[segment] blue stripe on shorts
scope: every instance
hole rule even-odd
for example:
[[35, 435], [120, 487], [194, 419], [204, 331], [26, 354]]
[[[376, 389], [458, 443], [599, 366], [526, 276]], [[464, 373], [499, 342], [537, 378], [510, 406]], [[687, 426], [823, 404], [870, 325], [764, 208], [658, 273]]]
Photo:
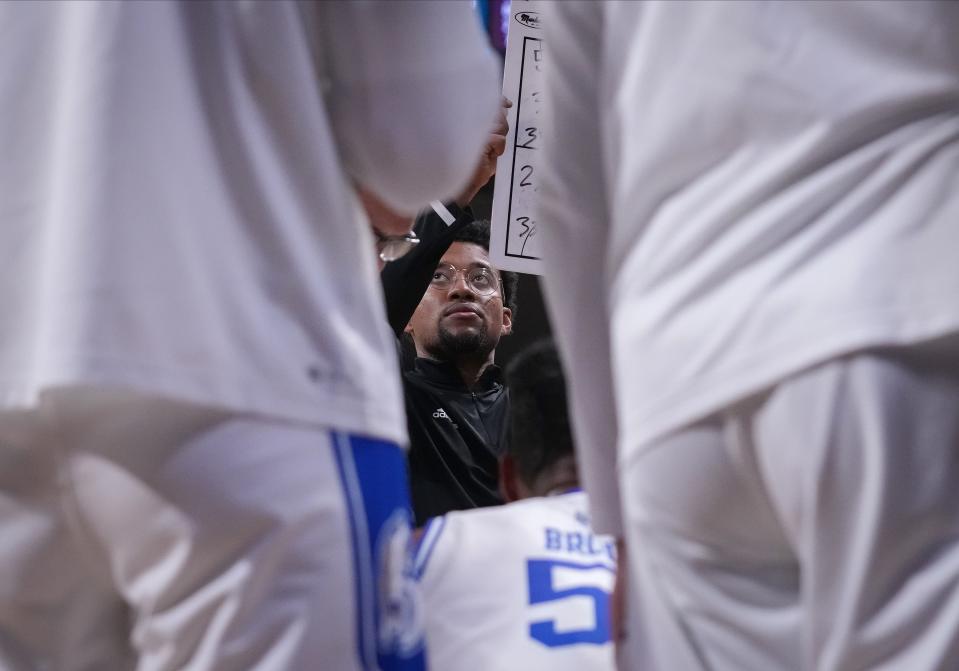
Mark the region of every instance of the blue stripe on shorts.
[[358, 653], [363, 671], [425, 671], [425, 666], [423, 620], [417, 585], [414, 581], [410, 539], [411, 516], [405, 458], [400, 448], [394, 443], [332, 431], [334, 451], [341, 481], [343, 485], [349, 514], [357, 609]]

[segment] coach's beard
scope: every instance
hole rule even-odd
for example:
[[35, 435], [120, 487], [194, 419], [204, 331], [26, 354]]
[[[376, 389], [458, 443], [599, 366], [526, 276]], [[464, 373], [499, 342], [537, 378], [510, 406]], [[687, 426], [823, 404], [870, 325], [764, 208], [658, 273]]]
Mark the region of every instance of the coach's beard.
[[495, 346], [486, 329], [484, 321], [483, 327], [476, 330], [470, 330], [458, 333], [453, 333], [448, 329], [441, 326], [438, 332], [437, 354], [441, 354], [443, 359], [450, 360], [464, 356], [480, 356], [485, 358]]

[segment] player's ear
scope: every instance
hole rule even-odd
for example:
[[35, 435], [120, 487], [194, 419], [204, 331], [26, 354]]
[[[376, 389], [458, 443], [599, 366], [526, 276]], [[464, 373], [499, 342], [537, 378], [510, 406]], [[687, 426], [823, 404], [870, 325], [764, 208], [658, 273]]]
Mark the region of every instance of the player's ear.
[[499, 468], [499, 488], [500, 494], [504, 501], [508, 503], [519, 500], [523, 498], [520, 491], [518, 474], [515, 461], [511, 455], [507, 454], [500, 457]]

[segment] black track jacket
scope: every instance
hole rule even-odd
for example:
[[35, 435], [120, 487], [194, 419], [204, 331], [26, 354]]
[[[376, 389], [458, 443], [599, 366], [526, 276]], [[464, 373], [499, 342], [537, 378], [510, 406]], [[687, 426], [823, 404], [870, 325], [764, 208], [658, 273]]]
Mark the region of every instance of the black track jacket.
[[387, 265], [382, 272], [389, 321], [401, 344], [402, 371], [410, 446], [408, 462], [415, 523], [418, 527], [430, 518], [450, 511], [502, 503], [498, 490], [498, 457], [504, 452], [509, 399], [497, 366], [489, 366], [472, 392], [464, 385], [454, 364], [416, 357], [403, 331], [427, 288], [433, 272], [458, 230], [473, 220], [471, 213], [450, 205], [450, 210], [457, 220], [449, 226], [432, 211], [418, 218], [415, 229], [422, 242], [404, 257]]

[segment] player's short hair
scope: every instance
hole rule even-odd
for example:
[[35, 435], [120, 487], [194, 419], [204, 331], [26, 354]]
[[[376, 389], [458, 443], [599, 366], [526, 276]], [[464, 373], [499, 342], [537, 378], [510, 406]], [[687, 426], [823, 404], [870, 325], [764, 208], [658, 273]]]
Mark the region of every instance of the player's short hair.
[[[479, 245], [489, 252], [491, 226], [489, 220], [475, 220], [456, 232], [453, 238], [453, 242], [465, 242]], [[511, 310], [513, 319], [515, 320], [517, 308], [517, 299], [518, 277], [516, 273], [496, 269], [499, 273], [503, 289], [503, 305]]]
[[569, 420], [565, 379], [558, 353], [552, 340], [547, 339], [535, 342], [513, 358], [507, 367], [505, 373], [510, 396], [510, 410], [508, 452], [515, 462], [520, 478], [531, 487], [537, 477], [562, 458], [574, 454], [574, 444]]

